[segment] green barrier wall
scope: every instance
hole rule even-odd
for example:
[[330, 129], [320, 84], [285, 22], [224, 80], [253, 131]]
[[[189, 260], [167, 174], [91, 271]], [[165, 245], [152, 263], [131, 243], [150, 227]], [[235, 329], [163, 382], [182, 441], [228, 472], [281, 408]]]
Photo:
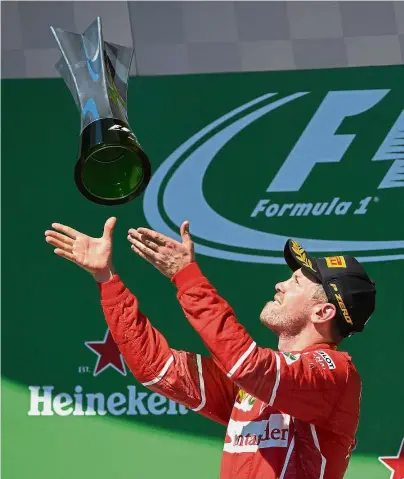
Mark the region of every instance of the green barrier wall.
[[[154, 173], [181, 144], [223, 115], [263, 95], [277, 93], [218, 125], [194, 144], [154, 185], [156, 192], [124, 206], [104, 207], [86, 201], [74, 186], [73, 171], [78, 148], [79, 114], [62, 79], [2, 81], [2, 199], [3, 205], [2, 258], [3, 266], [2, 363], [3, 475], [4, 479], [43, 478], [187, 478], [200, 479], [218, 477], [225, 428], [148, 392], [131, 375], [112, 351], [102, 359], [116, 362], [96, 372], [97, 356], [85, 343], [103, 341], [107, 331], [96, 286], [91, 277], [71, 263], [56, 256], [44, 239], [44, 231], [57, 221], [98, 237], [107, 217], [116, 215], [114, 261], [119, 274], [140, 299], [141, 307], [174, 348], [206, 353], [201, 340], [187, 323], [175, 298], [175, 290], [166, 277], [132, 253], [126, 238], [128, 228], [161, 223], [177, 232], [176, 222], [190, 218], [201, 268], [232, 306], [240, 320], [260, 346], [276, 347], [276, 338], [260, 324], [258, 317], [264, 303], [273, 297], [275, 284], [289, 276], [277, 244], [249, 241], [241, 245], [221, 241], [217, 230], [198, 230], [198, 212], [186, 198], [185, 187], [177, 191], [172, 205], [163, 197], [170, 181], [204, 142], [249, 113], [259, 115], [258, 108], [291, 95], [302, 94], [246, 126], [214, 156], [203, 177], [199, 177], [206, 203], [220, 216], [251, 231], [328, 241], [380, 242], [377, 249], [345, 252], [373, 259], [364, 265], [378, 285], [377, 309], [363, 334], [346, 340], [341, 348], [350, 352], [363, 379], [362, 411], [356, 448], [346, 478], [388, 479], [390, 472], [377, 458], [397, 454], [404, 432], [403, 343], [404, 297], [402, 242], [404, 238], [403, 67], [167, 77], [135, 77], [130, 80], [128, 111], [131, 125], [151, 159]], [[299, 187], [289, 185], [290, 174], [280, 185], [288, 191], [266, 191], [304, 134], [307, 141], [296, 154], [300, 161], [316, 161]], [[331, 203], [337, 198], [331, 213], [313, 215], [306, 203]], [[359, 114], [344, 117], [348, 105], [365, 110]], [[336, 120], [334, 141], [327, 125]], [[231, 239], [231, 233], [223, 226], [223, 236]], [[211, 257], [201, 253], [201, 248], [209, 248]], [[262, 211], [254, 211], [261, 200]], [[277, 213], [286, 204], [282, 217]]]

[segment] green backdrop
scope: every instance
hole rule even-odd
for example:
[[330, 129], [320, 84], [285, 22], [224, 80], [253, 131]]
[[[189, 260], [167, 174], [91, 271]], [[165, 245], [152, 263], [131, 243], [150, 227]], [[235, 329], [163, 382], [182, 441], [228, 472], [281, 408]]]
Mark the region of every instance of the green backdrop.
[[[4, 479], [46, 478], [186, 478], [201, 479], [218, 477], [225, 428], [175, 405], [161, 404], [127, 372], [126, 376], [110, 366], [94, 376], [97, 356], [84, 342], [102, 341], [106, 333], [97, 287], [89, 275], [55, 255], [43, 237], [52, 222], [61, 222], [94, 236], [100, 236], [107, 216], [117, 216], [113, 262], [128, 287], [139, 296], [142, 309], [175, 349], [207, 352], [199, 338], [187, 323], [175, 298], [175, 289], [166, 278], [131, 252], [126, 236], [128, 228], [149, 225], [142, 198], [123, 206], [103, 207], [86, 201], [74, 186], [73, 173], [78, 147], [79, 113], [62, 80], [2, 80], [2, 299], [2, 466]], [[221, 216], [258, 231], [329, 240], [385, 241], [404, 240], [404, 189], [399, 182], [392, 188], [377, 189], [394, 162], [404, 157], [402, 143], [398, 142], [387, 161], [371, 161], [404, 109], [404, 72], [402, 66], [315, 71], [130, 78], [128, 109], [131, 126], [150, 157], [154, 172], [180, 144], [222, 115], [266, 93], [277, 92], [277, 98], [300, 92], [311, 93], [256, 121], [225, 146], [210, 165], [203, 181], [205, 199]], [[377, 309], [364, 334], [347, 339], [341, 347], [351, 353], [363, 380], [362, 411], [356, 448], [346, 478], [387, 479], [391, 474], [378, 460], [378, 456], [396, 455], [404, 432], [403, 343], [404, 298], [403, 260], [375, 260], [364, 265], [378, 285]], [[339, 163], [317, 163], [299, 192], [266, 193], [266, 188], [330, 91], [389, 90], [383, 99], [368, 111], [343, 121], [336, 133], [356, 135]], [[258, 317], [263, 304], [273, 297], [274, 285], [288, 276], [287, 267], [281, 264], [243, 262], [198, 254], [198, 261], [206, 275], [233, 306], [238, 317], [260, 346], [276, 347], [276, 338], [260, 324]], [[353, 215], [353, 206], [345, 215], [277, 217], [250, 215], [260, 198], [281, 204], [330, 200], [335, 197], [357, 204], [361, 199], [371, 197], [367, 214]], [[51, 394], [67, 402], [79, 390], [83, 395], [99, 393], [107, 414], [100, 414], [100, 401], [93, 415], [69, 415], [69, 403], [61, 407], [47, 401], [53, 415], [30, 415], [36, 406], [30, 387], [37, 387], [42, 396], [44, 386], [53, 387]], [[118, 392], [123, 404], [130, 408], [120, 415], [111, 414], [107, 398]], [[195, 237], [198, 245], [212, 246], [221, 251], [241, 251], [212, 239]], [[374, 253], [402, 255], [402, 248]], [[176, 228], [166, 212], [160, 211], [167, 225]], [[191, 231], [199, 217], [191, 218]], [[81, 397], [73, 403], [78, 412]], [[162, 204], [163, 188], [157, 201]]]

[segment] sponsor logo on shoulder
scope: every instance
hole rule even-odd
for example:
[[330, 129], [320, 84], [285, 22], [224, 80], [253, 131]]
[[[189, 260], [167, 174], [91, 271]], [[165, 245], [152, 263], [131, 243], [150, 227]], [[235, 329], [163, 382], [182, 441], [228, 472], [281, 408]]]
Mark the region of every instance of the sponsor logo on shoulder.
[[289, 365], [295, 362], [300, 358], [300, 354], [293, 354], [289, 352], [282, 352], [282, 354], [285, 358], [287, 364]]
[[325, 361], [329, 369], [336, 369], [335, 363], [333, 361], [329, 355], [323, 351], [318, 351], [318, 352]]

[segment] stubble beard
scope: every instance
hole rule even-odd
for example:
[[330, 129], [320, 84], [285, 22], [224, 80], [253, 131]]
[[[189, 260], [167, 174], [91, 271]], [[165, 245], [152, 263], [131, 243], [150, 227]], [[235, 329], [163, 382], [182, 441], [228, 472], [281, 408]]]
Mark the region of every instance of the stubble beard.
[[275, 334], [279, 335], [284, 331], [285, 327], [290, 320], [290, 317], [283, 311], [273, 303], [269, 301], [264, 307], [260, 315], [260, 320], [262, 324], [272, 330]]
[[273, 303], [269, 302], [264, 307], [260, 315], [260, 319], [261, 323], [272, 331], [278, 336], [283, 335], [292, 336], [296, 335], [301, 331], [304, 320], [303, 313], [302, 317], [294, 318], [286, 311]]

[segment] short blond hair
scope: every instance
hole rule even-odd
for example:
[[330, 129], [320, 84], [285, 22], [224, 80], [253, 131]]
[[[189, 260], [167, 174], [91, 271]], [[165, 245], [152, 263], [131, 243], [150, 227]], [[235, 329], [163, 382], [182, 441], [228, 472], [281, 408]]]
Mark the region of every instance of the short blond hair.
[[314, 300], [321, 302], [327, 302], [329, 301], [322, 284], [318, 284], [315, 291], [312, 296]]

